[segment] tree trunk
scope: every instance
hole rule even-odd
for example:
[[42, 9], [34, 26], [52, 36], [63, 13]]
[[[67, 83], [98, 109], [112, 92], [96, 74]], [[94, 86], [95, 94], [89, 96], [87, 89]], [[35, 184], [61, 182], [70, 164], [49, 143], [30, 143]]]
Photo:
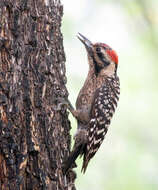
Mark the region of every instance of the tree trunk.
[[68, 93], [65, 85], [66, 81], [65, 72], [65, 60], [62, 35], [60, 30], [63, 8], [59, 0], [1, 0], [0, 3], [0, 190], [70, 190], [75, 189], [74, 184], [75, 174], [71, 171], [64, 177], [61, 168], [64, 157], [68, 156], [70, 148], [70, 124], [68, 118], [68, 114], [64, 108], [60, 111], [55, 111], [56, 101], [56, 97], [67, 97]]

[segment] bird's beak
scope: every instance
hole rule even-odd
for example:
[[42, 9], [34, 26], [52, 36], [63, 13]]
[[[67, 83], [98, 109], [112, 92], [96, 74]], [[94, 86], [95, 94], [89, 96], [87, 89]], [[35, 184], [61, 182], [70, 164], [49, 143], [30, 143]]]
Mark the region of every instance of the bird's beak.
[[93, 45], [90, 40], [89, 40], [81, 34], [79, 32], [77, 36], [78, 38], [85, 46], [88, 52], [90, 53], [92, 50]]

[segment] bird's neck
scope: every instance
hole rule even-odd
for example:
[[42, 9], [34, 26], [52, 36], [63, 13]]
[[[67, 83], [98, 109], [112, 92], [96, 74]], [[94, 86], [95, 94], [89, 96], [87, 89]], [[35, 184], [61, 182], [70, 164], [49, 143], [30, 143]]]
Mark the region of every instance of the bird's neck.
[[107, 77], [111, 77], [115, 75], [116, 73], [116, 66], [114, 62], [113, 62], [108, 65], [108, 66], [101, 70], [99, 75], [102, 77], [103, 76]]

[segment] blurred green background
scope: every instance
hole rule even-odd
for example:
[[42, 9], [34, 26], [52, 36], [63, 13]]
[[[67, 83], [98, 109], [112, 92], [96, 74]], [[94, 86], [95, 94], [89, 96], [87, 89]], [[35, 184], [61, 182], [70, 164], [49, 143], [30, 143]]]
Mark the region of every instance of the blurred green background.
[[[85, 49], [76, 36], [78, 31], [94, 42], [102, 42], [106, 43], [115, 49], [119, 56], [119, 64], [118, 73], [121, 83], [121, 94], [119, 104], [106, 137], [99, 151], [91, 161], [84, 176], [80, 171], [82, 162], [81, 158], [77, 160], [78, 166], [76, 170], [78, 177], [76, 181], [76, 186], [78, 190], [90, 189], [95, 190], [158, 190], [158, 100], [158, 16], [158, 0], [82, 0], [78, 1], [70, 0], [61, 0], [64, 6], [64, 14], [62, 26], [62, 30], [64, 37], [64, 45], [66, 56], [67, 87], [70, 94], [69, 98], [74, 105], [79, 91], [83, 84], [88, 71], [87, 57]], [[72, 123], [72, 135], [76, 132], [76, 122], [70, 114], [70, 118]]]

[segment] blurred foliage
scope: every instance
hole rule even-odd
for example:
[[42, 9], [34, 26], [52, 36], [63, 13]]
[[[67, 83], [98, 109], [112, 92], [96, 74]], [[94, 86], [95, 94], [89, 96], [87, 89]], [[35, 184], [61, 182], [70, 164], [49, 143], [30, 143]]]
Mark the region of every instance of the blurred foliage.
[[[158, 13], [157, 9], [158, 5], [158, 0], [152, 0], [90, 0], [70, 1], [63, 0], [64, 8], [63, 28], [64, 44], [67, 62], [66, 63], [68, 81], [67, 86], [70, 94], [69, 98], [74, 105], [75, 100], [80, 89], [84, 82], [88, 69], [86, 54], [85, 49], [75, 36], [77, 32], [81, 32], [91, 40], [95, 42], [99, 41], [107, 43], [115, 49], [119, 55], [119, 65], [118, 72], [121, 82], [121, 93], [119, 105], [110, 127], [109, 131], [99, 151], [91, 161], [85, 175], [80, 172], [82, 160], [78, 158], [77, 162], [79, 166], [76, 170], [78, 176], [77, 181], [77, 189], [108, 190], [158, 190], [158, 153], [157, 149], [158, 143], [158, 114], [157, 110], [158, 106], [158, 52]], [[70, 118], [72, 122], [72, 135], [75, 133], [77, 125], [70, 113]]]

